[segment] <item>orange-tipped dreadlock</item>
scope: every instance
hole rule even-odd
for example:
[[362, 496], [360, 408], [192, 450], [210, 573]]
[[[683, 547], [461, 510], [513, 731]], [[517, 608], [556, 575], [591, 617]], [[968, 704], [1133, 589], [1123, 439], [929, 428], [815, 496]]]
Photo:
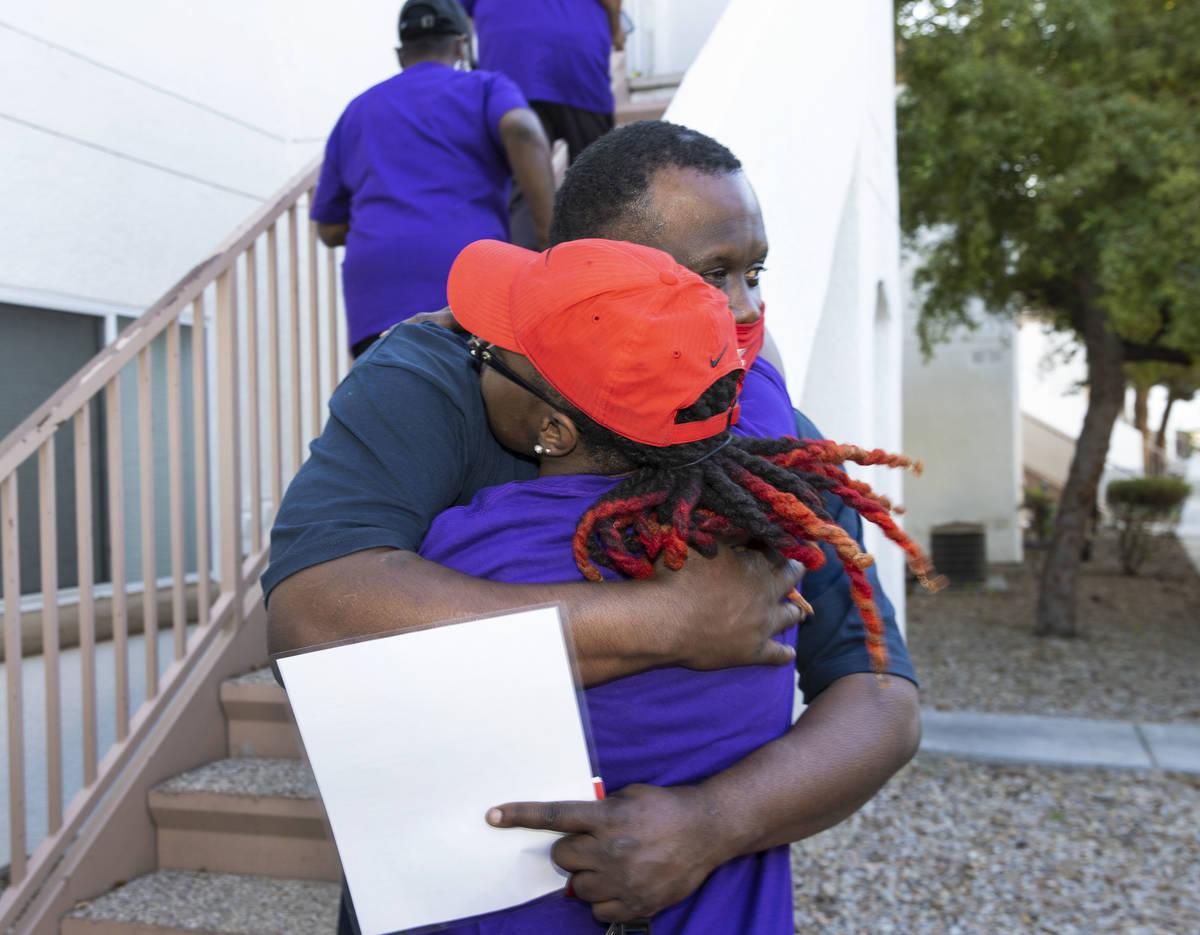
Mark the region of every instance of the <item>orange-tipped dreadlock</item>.
[[[579, 522], [573, 544], [574, 557], [585, 578], [601, 580], [600, 565], [632, 577], [649, 577], [660, 555], [669, 568], [680, 568], [690, 547], [709, 557], [715, 552], [717, 536], [742, 538], [777, 551], [813, 570], [826, 562], [819, 545], [831, 547], [850, 579], [850, 595], [862, 618], [872, 670], [881, 674], [888, 664], [884, 629], [865, 570], [874, 561], [830, 515], [824, 497], [836, 497], [875, 525], [905, 551], [910, 568], [925, 588], [937, 590], [945, 580], [932, 577], [931, 561], [892, 519], [895, 508], [865, 483], [849, 477], [841, 466], [848, 462], [921, 470], [921, 465], [905, 456], [813, 439], [714, 438], [690, 444], [658, 448], [635, 444], [591, 423], [586, 434], [592, 447], [602, 445], [636, 467], [592, 506]], [[705, 417], [709, 405], [721, 406], [718, 392], [707, 405], [708, 394], [694, 407], [696, 419]]]

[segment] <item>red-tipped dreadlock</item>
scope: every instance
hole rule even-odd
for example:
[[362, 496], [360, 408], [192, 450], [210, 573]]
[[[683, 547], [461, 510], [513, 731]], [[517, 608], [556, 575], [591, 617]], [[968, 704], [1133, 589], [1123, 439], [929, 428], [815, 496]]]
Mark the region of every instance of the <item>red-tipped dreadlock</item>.
[[[882, 673], [888, 665], [884, 629], [865, 570], [874, 561], [843, 528], [832, 521], [823, 496], [835, 496], [877, 527], [905, 551], [909, 566], [923, 586], [936, 591], [945, 580], [931, 577], [933, 567], [925, 554], [892, 520], [893, 506], [863, 482], [850, 478], [840, 465], [850, 462], [922, 470], [907, 457], [823, 440], [731, 438], [724, 435], [691, 444], [657, 448], [637, 444], [590, 423], [584, 432], [593, 448], [599, 444], [635, 465], [636, 469], [600, 498], [581, 519], [572, 545], [576, 562], [587, 579], [601, 580], [600, 565], [632, 577], [649, 577], [660, 555], [669, 568], [680, 568], [690, 547], [709, 557], [716, 551], [716, 536], [743, 538], [773, 549], [813, 570], [824, 565], [825, 555], [815, 544], [825, 544], [834, 551], [850, 579], [850, 595], [863, 620], [872, 671]], [[687, 415], [703, 419], [714, 404], [720, 412], [722, 380]]]

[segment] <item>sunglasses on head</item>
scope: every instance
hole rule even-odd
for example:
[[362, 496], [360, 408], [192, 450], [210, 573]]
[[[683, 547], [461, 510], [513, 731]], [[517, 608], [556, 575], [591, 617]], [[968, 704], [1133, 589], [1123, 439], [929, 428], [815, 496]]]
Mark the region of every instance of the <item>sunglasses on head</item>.
[[561, 408], [561, 403], [549, 399], [546, 394], [518, 375], [506, 365], [494, 351], [495, 345], [484, 341], [476, 337], [472, 337], [468, 342], [469, 353], [476, 360], [492, 369], [503, 377], [522, 388], [544, 402], [556, 409]]

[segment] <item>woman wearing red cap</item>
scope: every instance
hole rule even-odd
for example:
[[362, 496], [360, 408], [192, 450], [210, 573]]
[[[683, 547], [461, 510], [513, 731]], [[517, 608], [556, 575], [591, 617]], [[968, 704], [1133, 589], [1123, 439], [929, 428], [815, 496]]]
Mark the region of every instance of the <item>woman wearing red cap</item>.
[[[453, 264], [448, 285], [451, 306], [461, 324], [477, 337], [472, 351], [482, 363], [480, 385], [492, 430], [505, 446], [533, 454], [539, 461], [539, 478], [483, 490], [470, 505], [449, 510], [436, 519], [421, 548], [422, 556], [465, 572], [502, 581], [545, 581], [649, 576], [660, 557], [672, 569], [682, 566], [689, 548], [711, 554], [717, 537], [740, 537], [816, 568], [824, 558], [809, 540], [832, 543], [851, 581], [878, 673], [883, 670], [886, 652], [863, 568], [871, 561], [828, 516], [820, 495], [827, 490], [849, 502], [908, 552], [913, 569], [924, 580], [928, 567], [922, 554], [891, 522], [888, 504], [845, 475], [836, 464], [848, 459], [906, 467], [908, 459], [828, 443], [736, 437], [729, 431], [738, 416], [737, 390], [745, 368], [726, 298], [660, 250], [626, 243], [586, 240], [564, 243], [541, 255], [491, 240], [471, 244]], [[615, 796], [653, 797], [658, 787], [692, 786], [697, 797], [706, 796], [704, 780], [790, 729], [794, 678], [786, 668], [754, 666], [702, 672], [676, 667], [655, 669], [590, 688], [586, 697], [602, 777]], [[792, 886], [786, 845], [746, 854], [719, 852], [715, 844], [700, 868], [696, 891], [653, 916], [654, 935], [720, 932], [792, 932]], [[575, 835], [558, 842], [554, 860], [570, 872], [577, 899], [558, 892], [520, 907], [450, 927], [455, 935], [602, 932], [605, 914], [618, 911], [588, 868], [587, 841]], [[488, 818], [503, 825], [503, 806]], [[734, 839], [727, 833], [713, 833], [712, 842]], [[794, 644], [795, 627], [779, 638]]]

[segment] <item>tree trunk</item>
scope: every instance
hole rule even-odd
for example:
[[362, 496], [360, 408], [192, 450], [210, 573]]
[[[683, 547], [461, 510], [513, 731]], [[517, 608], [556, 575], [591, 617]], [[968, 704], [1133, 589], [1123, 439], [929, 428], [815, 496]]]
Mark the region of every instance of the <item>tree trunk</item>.
[[1080, 325], [1087, 353], [1089, 394], [1087, 412], [1059, 504], [1054, 531], [1042, 570], [1034, 629], [1034, 635], [1072, 637], [1076, 635], [1077, 579], [1085, 535], [1096, 505], [1097, 489], [1104, 467], [1114, 422], [1123, 405], [1126, 382], [1123, 368], [1124, 356], [1121, 341], [1107, 328], [1106, 314], [1085, 298]]
[[1135, 381], [1134, 414], [1134, 426], [1139, 431], [1142, 440], [1143, 470], [1145, 474], [1151, 474], [1153, 445], [1152, 436], [1148, 420], [1148, 398], [1150, 387]]
[[1167, 433], [1169, 417], [1174, 403], [1183, 398], [1176, 395], [1174, 391], [1169, 391], [1168, 399], [1155, 438], [1155, 449], [1157, 456], [1158, 470], [1153, 473], [1160, 474], [1165, 473], [1168, 458], [1167, 443], [1168, 445]]

